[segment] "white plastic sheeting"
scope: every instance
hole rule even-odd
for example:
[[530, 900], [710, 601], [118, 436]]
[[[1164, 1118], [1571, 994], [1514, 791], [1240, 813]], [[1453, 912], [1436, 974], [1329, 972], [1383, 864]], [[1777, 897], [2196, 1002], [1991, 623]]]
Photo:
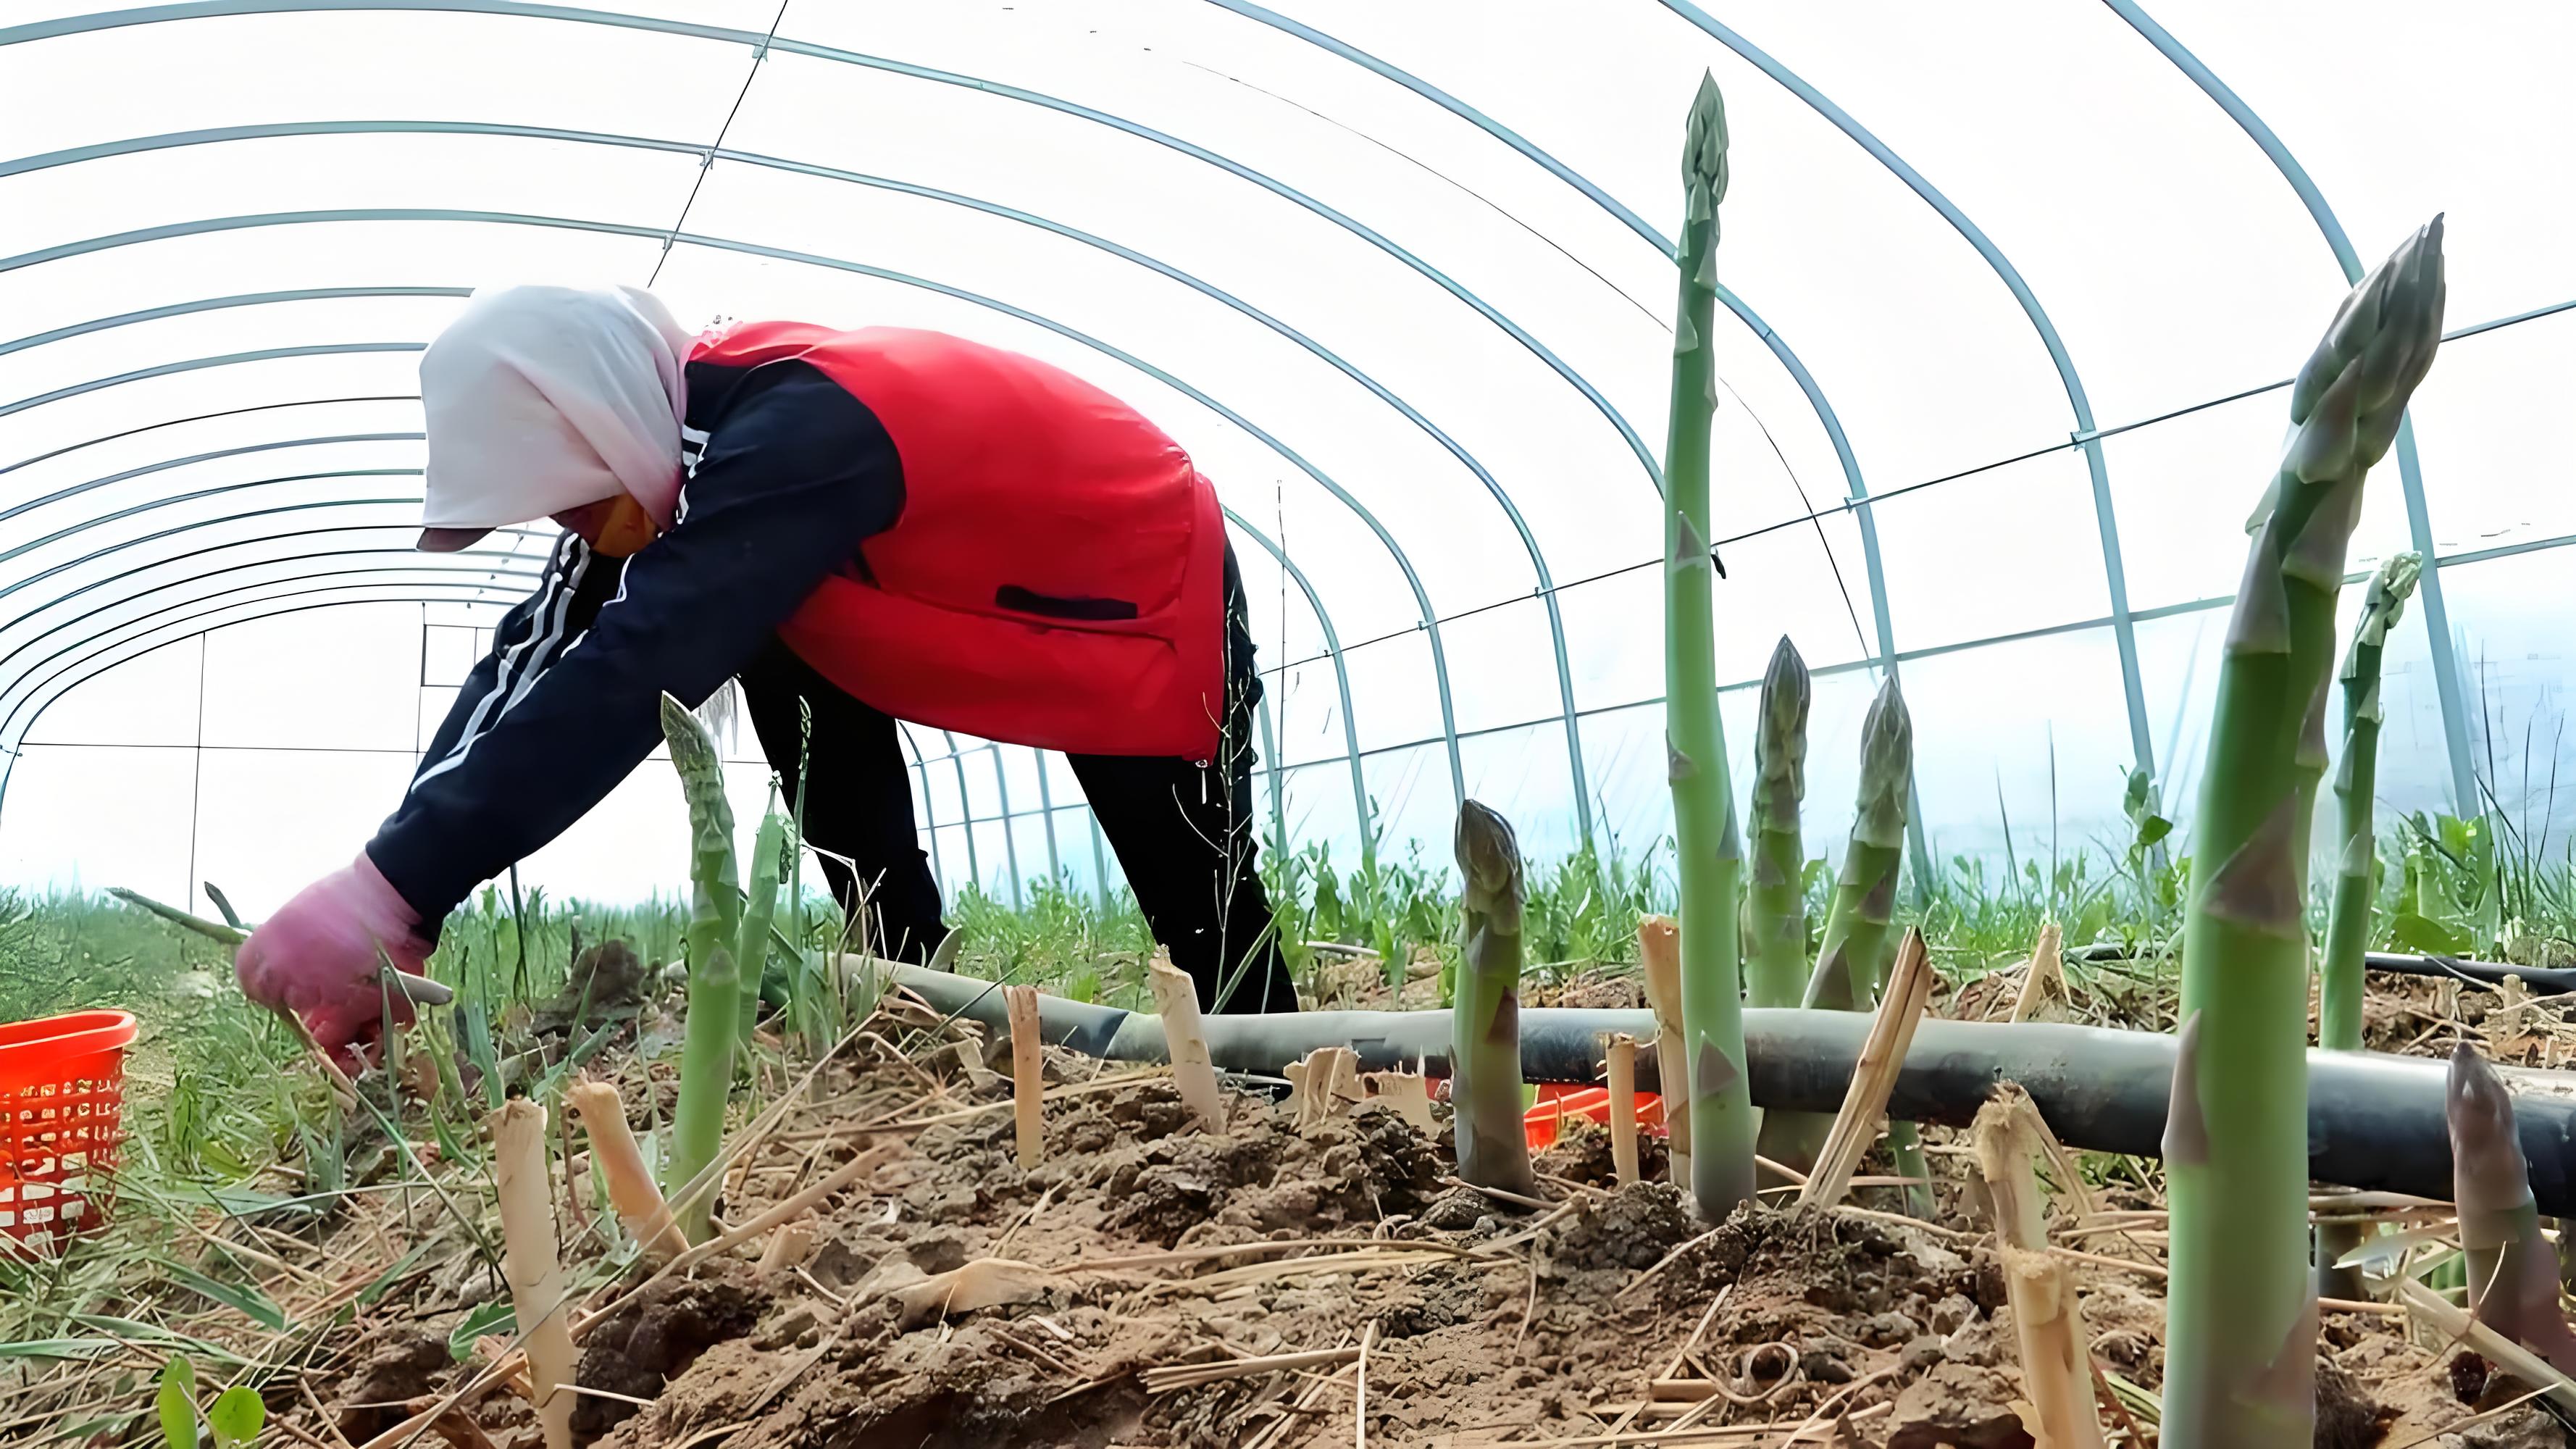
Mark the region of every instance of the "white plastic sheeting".
[[[403, 553], [419, 490], [415, 354], [473, 286], [520, 279], [651, 282], [691, 324], [723, 316], [936, 326], [1048, 357], [1132, 400], [1191, 448], [1230, 509], [1267, 668], [1264, 829], [1354, 860], [1363, 836], [1439, 860], [1460, 790], [1502, 807], [1541, 853], [1595, 840], [1635, 857], [1663, 834], [1658, 496], [1682, 111], [1703, 68], [1724, 88], [1734, 144], [1721, 250], [1718, 633], [1730, 747], [1747, 755], [1751, 681], [1784, 631], [1817, 669], [1810, 837], [1840, 835], [1860, 714], [1884, 667], [1901, 672], [1916, 719], [1925, 844], [1935, 858], [2115, 835], [2123, 772], [2151, 760], [2169, 809], [2188, 809], [2244, 517], [2269, 470], [2294, 372], [2347, 284], [2331, 234], [2365, 267], [2433, 211], [2448, 212], [2454, 330], [2415, 408], [2417, 466], [2374, 478], [2351, 563], [2427, 547], [2439, 565], [2391, 646], [2382, 789], [2391, 808], [2458, 808], [2465, 787], [2537, 829], [2554, 807], [2576, 514], [2563, 407], [2576, 374], [2569, 99], [2553, 68], [2576, 27], [2562, 8], [2293, 4], [1729, 5], [1058, 0], [903, 6], [733, 0], [580, 9], [510, 0], [192, 0], [113, 12], [22, 0], [0, 16], [0, 750], [0, 873], [25, 881], [137, 879], [183, 895], [196, 855], [293, 879], [352, 850], [397, 794], [421, 716], [444, 704], [431, 622], [489, 622], [538, 561], [534, 534], [435, 559]], [[1007, 898], [1029, 877], [1112, 878], [1060, 759], [913, 729], [917, 811], [943, 877]], [[637, 895], [677, 875], [650, 841], [678, 805], [653, 767], [523, 873], [569, 891]], [[362, 692], [397, 726], [347, 719]]]

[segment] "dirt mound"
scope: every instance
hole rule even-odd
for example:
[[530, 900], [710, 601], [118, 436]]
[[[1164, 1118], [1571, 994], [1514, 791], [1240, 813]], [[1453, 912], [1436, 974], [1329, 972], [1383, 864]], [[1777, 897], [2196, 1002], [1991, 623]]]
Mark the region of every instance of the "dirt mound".
[[574, 1432], [583, 1439], [603, 1434], [635, 1415], [638, 1406], [626, 1400], [654, 1397], [670, 1379], [686, 1372], [710, 1347], [749, 1333], [771, 1301], [748, 1264], [720, 1259], [709, 1262], [694, 1275], [656, 1281], [619, 1303], [583, 1344], [577, 1370], [579, 1383], [622, 1397], [582, 1396], [574, 1412]]
[[404, 1404], [429, 1392], [437, 1377], [452, 1365], [451, 1351], [445, 1338], [412, 1326], [392, 1326], [366, 1337], [358, 1347], [355, 1365], [341, 1382], [335, 1421], [338, 1432], [353, 1443], [363, 1443], [407, 1416]]
[[[798, 1268], [760, 1272], [752, 1246], [649, 1285], [636, 1269], [582, 1338], [576, 1428], [593, 1449], [949, 1449], [1018, 1444], [1292, 1449], [1364, 1440], [1380, 1448], [1653, 1434], [1677, 1425], [1753, 1427], [1771, 1443], [1799, 1422], [1849, 1423], [1849, 1443], [2019, 1449], [2027, 1440], [2011, 1318], [1954, 1155], [1931, 1143], [1944, 1221], [1918, 1225], [1879, 1211], [1746, 1209], [1712, 1227], [1668, 1181], [1661, 1138], [1642, 1141], [1648, 1181], [1616, 1188], [1607, 1133], [1576, 1121], [1538, 1161], [1540, 1205], [1456, 1183], [1446, 1127], [1424, 1132], [1377, 1104], [1300, 1128], [1290, 1110], [1257, 1094], [1229, 1093], [1225, 1133], [1200, 1132], [1167, 1078], [1051, 1055], [1042, 1162], [1020, 1167], [1007, 1083], [980, 1072], [974, 1044], [916, 1021], [837, 1060], [727, 1179], [717, 1211], [742, 1223], [876, 1140], [902, 1150], [817, 1209], [814, 1253]], [[362, 1444], [424, 1397], [456, 1390], [475, 1369], [449, 1362], [446, 1333], [499, 1289], [481, 1275], [428, 1273], [411, 1304], [381, 1304], [330, 1395], [349, 1443]], [[2320, 1443], [2352, 1449], [2440, 1429], [2461, 1407], [2382, 1317], [2330, 1317], [2320, 1381]], [[2161, 1385], [2163, 1304], [2158, 1280], [2099, 1261], [2079, 1269], [2093, 1357], [2132, 1403], [2147, 1404]], [[998, 1306], [951, 1311], [903, 1290], [960, 1271], [1011, 1277], [1020, 1291]], [[529, 1441], [534, 1425], [517, 1399], [496, 1392], [474, 1412], [500, 1442]], [[395, 1224], [397, 1204], [358, 1198], [335, 1231], [343, 1245]], [[643, 1105], [666, 1074], [626, 1062], [622, 1070], [640, 1125], [663, 1119]], [[2088, 1251], [2153, 1258], [2122, 1233], [2082, 1240]], [[2103, 1192], [2104, 1205], [2159, 1206], [2153, 1195]], [[1354, 1424], [1365, 1355], [1365, 1425]]]

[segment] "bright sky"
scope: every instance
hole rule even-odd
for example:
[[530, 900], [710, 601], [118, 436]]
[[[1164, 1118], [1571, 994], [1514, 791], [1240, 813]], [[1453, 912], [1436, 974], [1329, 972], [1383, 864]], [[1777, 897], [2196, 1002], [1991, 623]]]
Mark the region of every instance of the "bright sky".
[[[1673, 277], [1654, 241], [1473, 119], [1523, 138], [1657, 234], [1677, 228], [1679, 122], [1703, 67], [1724, 87], [1733, 142], [1720, 277], [1803, 365], [1847, 435], [1848, 473], [1813, 402], [1752, 324], [1719, 318], [1718, 512], [1721, 546], [1720, 678], [1750, 682], [1783, 631], [1818, 669], [1808, 813], [1812, 849], [1840, 838], [1877, 635], [1861, 531], [1835, 501], [1950, 478], [1875, 507], [1880, 574], [1916, 726], [1923, 811], [1939, 854], [2071, 846], [2113, 829], [2131, 742], [2096, 499], [2063, 379], [1995, 265], [1829, 117], [1671, 4], [1422, 3], [1289, 5], [1293, 18], [1454, 99], [1465, 117], [1230, 0], [863, 6], [792, 0], [765, 62], [734, 40], [488, 14], [354, 12], [227, 16], [30, 39], [74, 3], [13, 4], [1, 29], [0, 347], [0, 746], [25, 741], [0, 800], [0, 883], [190, 894], [189, 861], [254, 913], [352, 853], [388, 811], [465, 663], [454, 625], [527, 588], [524, 557], [423, 563], [400, 554], [418, 490], [414, 356], [470, 287], [517, 279], [653, 282], [685, 322], [769, 316], [940, 327], [1049, 357], [1133, 400], [1189, 447], [1231, 508], [1272, 682], [1287, 834], [1356, 855], [1350, 746], [1383, 831], [1443, 858], [1456, 778], [1548, 853], [1577, 838], [1566, 698], [1598, 825], [1634, 852], [1665, 829], [1652, 458], [1662, 452]], [[1715, 17], [1851, 116], [1993, 241], [2046, 312], [2103, 430], [2199, 407], [2102, 442], [2151, 740], [2176, 810], [2187, 806], [2215, 665], [2223, 598], [2286, 416], [2279, 390], [2322, 330], [2345, 286], [2314, 221], [2248, 136], [2106, 4], [1909, 5], [1720, 6]], [[2295, 153], [2369, 265], [2435, 211], [2447, 212], [2453, 328], [2575, 300], [2564, 7], [2194, 3], [2152, 9]], [[2555, 549], [2484, 556], [2576, 536], [2568, 430], [2548, 426], [2576, 381], [2576, 316], [2555, 315], [2454, 342], [2417, 398], [2426, 504], [2478, 759], [2510, 806], [2548, 813], [2575, 586]], [[990, 816], [1079, 800], [1066, 771], [923, 730], [913, 737], [944, 877], [1042, 873], [1049, 830]], [[629, 899], [681, 880], [678, 794], [656, 761], [522, 873], [555, 893]], [[2392, 640], [2383, 794], [2397, 808], [2441, 808], [2450, 782], [2421, 606]], [[2351, 562], [2367, 568], [2412, 537], [2393, 465], [2375, 477]], [[765, 30], [770, 0], [633, 6], [695, 25]], [[129, 312], [316, 287], [367, 292], [183, 311], [45, 339]], [[156, 134], [358, 122], [361, 134], [266, 134], [137, 149]], [[1053, 856], [1088, 884], [1089, 830], [1061, 809]], [[266, 222], [142, 240], [118, 234], [231, 217]], [[1727, 697], [1730, 747], [1749, 751], [1750, 692]], [[736, 810], [756, 819], [763, 771], [744, 765]], [[126, 153], [40, 167], [27, 159], [79, 146]], [[1536, 586], [1555, 583], [1564, 677]]]

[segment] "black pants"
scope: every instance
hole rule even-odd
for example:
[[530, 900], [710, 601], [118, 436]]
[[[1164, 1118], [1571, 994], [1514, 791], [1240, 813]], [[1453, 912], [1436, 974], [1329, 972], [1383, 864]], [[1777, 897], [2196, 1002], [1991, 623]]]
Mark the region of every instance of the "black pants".
[[[1251, 780], [1253, 715], [1261, 695], [1234, 557], [1228, 551], [1225, 577], [1228, 712], [1219, 761], [1075, 755], [1068, 760], [1157, 940], [1195, 981], [1202, 1010], [1295, 1011], [1297, 1004], [1256, 867], [1258, 819]], [[843, 909], [865, 917], [871, 941], [888, 957], [924, 963], [946, 935], [939, 889], [917, 837], [910, 776], [894, 720], [835, 687], [781, 644], [774, 643], [740, 676], [747, 709], [768, 761], [794, 800], [801, 753], [810, 763], [804, 830]], [[803, 745], [800, 701], [811, 714], [810, 752]]]

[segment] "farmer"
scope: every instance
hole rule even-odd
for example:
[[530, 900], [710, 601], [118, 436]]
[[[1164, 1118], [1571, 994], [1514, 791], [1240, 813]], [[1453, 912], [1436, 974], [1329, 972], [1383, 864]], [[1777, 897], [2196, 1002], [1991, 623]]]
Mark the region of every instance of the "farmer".
[[351, 864], [307, 886], [258, 928], [238, 954], [239, 978], [254, 1001], [297, 1011], [327, 1048], [365, 1050], [382, 1034], [378, 944], [402, 969], [418, 971], [445, 916], [471, 891], [579, 820], [657, 746], [662, 693], [696, 705], [732, 678], [788, 799], [805, 790], [805, 831], [838, 898], [884, 955], [924, 962], [946, 936], [938, 887], [920, 848], [897, 720], [1065, 752], [1151, 926], [1211, 1010], [1295, 1010], [1255, 860], [1247, 723], [1259, 695], [1239, 580], [1212, 486], [1166, 434], [1099, 388], [1035, 359], [933, 332], [743, 322], [692, 339], [643, 291], [523, 287], [478, 293], [421, 360], [427, 455], [422, 551], [461, 551], [494, 529], [550, 518], [565, 529], [534, 594], [509, 612], [431, 743], [401, 803]]

